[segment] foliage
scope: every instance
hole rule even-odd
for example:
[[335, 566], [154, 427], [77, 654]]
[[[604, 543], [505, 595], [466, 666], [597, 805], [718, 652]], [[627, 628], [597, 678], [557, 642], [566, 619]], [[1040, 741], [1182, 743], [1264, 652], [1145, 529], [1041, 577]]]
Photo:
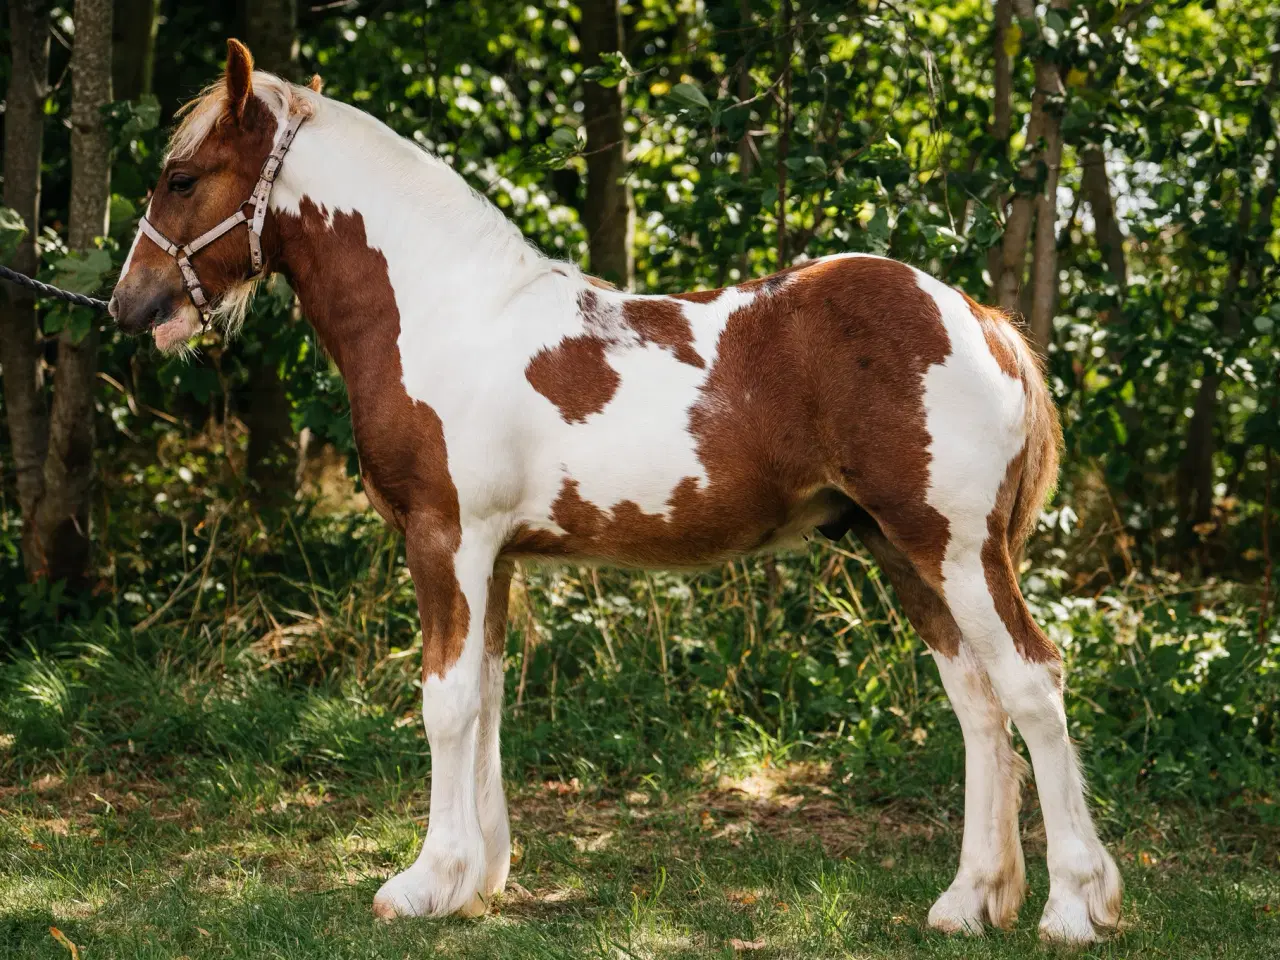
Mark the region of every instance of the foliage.
[[[991, 10], [978, 3], [859, 6], [816, 0], [796, 3], [789, 33], [779, 36], [783, 8], [772, 0], [698, 6], [664, 0], [637, 0], [624, 8], [625, 49], [585, 74], [577, 59], [577, 9], [566, 0], [542, 7], [492, 0], [484, 3], [325, 9], [302, 20], [301, 61], [324, 75], [328, 94], [354, 103], [446, 159], [548, 252], [574, 260], [585, 256], [580, 101], [586, 83], [624, 84], [632, 186], [638, 208], [637, 277], [644, 290], [682, 289], [760, 275], [796, 258], [846, 250], [885, 253], [919, 265], [983, 298], [989, 250], [1002, 239], [1001, 205], [1024, 145], [1015, 131], [1011, 151], [992, 135]], [[1136, 6], [1091, 0], [1037, 23], [1015, 23], [1005, 44], [1014, 57], [1014, 119], [1027, 110], [1032, 57], [1050, 51], [1068, 79], [1060, 109], [1067, 143], [1058, 210], [1061, 303], [1048, 361], [1069, 441], [1064, 493], [1088, 527], [1106, 531], [1097, 545], [1113, 577], [1126, 572], [1120, 554], [1145, 571], [1195, 567], [1249, 580], [1260, 574], [1265, 451], [1280, 443], [1276, 332], [1275, 115], [1274, 12], [1265, 0], [1232, 0], [1229, 17], [1197, 3]], [[205, 342], [195, 364], [180, 371], [149, 360], [150, 347], [106, 329], [102, 369], [128, 392], [101, 386], [113, 429], [101, 433], [103, 464], [114, 465], [126, 430], [137, 431], [148, 407], [177, 413], [174, 434], [242, 413], [250, 372], [264, 356], [283, 375], [295, 423], [351, 455], [343, 391], [305, 326], [288, 321], [280, 294], [262, 298], [238, 343]], [[113, 103], [105, 110], [116, 147], [112, 240], [103, 250], [118, 268], [162, 155], [164, 128], [182, 98], [215, 76], [234, 11], [216, 3], [206, 17], [171, 10], [161, 28], [162, 59], [153, 85], [165, 98]], [[1206, 376], [1220, 379], [1212, 457], [1213, 510], [1194, 532], [1183, 517], [1191, 414]], [[1104, 149], [1124, 233], [1129, 283], [1121, 290], [1098, 246], [1082, 183], [1081, 153], [1094, 144]], [[46, 193], [51, 224], [66, 196], [65, 87], [51, 96]], [[102, 287], [113, 266], [70, 264], [57, 237], [47, 237], [45, 277], [82, 289]], [[89, 319], [53, 306], [46, 331]], [[1099, 474], [1115, 504], [1090, 495]], [[784, 75], [788, 127], [779, 125]]]
[[[215, 454], [187, 452], [179, 463], [140, 469], [130, 498], [153, 517], [113, 554], [102, 588], [118, 602], [60, 626], [49, 614], [58, 602], [33, 586], [3, 612], [28, 649], [0, 674], [0, 724], [12, 739], [0, 765], [32, 775], [48, 762], [49, 748], [91, 771], [113, 769], [124, 743], [140, 762], [164, 766], [236, 748], [298, 772], [322, 775], [336, 756], [350, 776], [377, 778], [387, 765], [422, 769], [427, 751], [416, 721], [421, 634], [400, 541], [368, 514], [302, 514], [290, 519], [287, 548], [271, 549], [261, 522], [218, 505], [190, 525], [188, 498], [202, 498]], [[891, 795], [925, 762], [962, 779], [962, 747], [929, 655], [901, 615], [872, 561], [862, 552], [818, 545], [774, 563], [735, 564], [697, 576], [586, 571], [526, 571], [514, 602], [507, 675], [518, 724], [508, 729], [508, 768], [514, 776], [588, 776], [620, 785], [699, 769], [713, 757], [820, 757]], [[1259, 644], [1249, 591], [1236, 586], [1134, 581], [1095, 597], [1067, 597], [1048, 579], [1034, 576], [1027, 585], [1038, 616], [1067, 653], [1070, 719], [1098, 794], [1114, 802], [1132, 796], [1242, 805], [1274, 820], [1280, 693], [1280, 643]], [[327, 696], [347, 704], [339, 710], [318, 706]]]

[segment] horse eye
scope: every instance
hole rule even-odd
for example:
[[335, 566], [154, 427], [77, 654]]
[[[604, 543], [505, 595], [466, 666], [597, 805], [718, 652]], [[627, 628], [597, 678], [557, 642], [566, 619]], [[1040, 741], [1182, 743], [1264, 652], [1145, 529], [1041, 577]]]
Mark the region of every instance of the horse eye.
[[168, 183], [169, 189], [173, 192], [181, 194], [188, 194], [194, 188], [197, 178], [191, 175], [183, 173], [174, 173], [169, 176]]

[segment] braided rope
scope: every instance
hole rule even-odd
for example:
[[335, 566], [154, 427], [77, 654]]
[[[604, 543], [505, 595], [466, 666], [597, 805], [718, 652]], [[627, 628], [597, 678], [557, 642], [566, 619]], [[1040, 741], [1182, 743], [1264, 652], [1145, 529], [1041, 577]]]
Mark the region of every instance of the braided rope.
[[11, 282], [34, 291], [42, 296], [51, 297], [67, 301], [74, 304], [102, 311], [107, 310], [108, 302], [65, 290], [46, 284], [4, 266], [0, 264], [0, 277]]

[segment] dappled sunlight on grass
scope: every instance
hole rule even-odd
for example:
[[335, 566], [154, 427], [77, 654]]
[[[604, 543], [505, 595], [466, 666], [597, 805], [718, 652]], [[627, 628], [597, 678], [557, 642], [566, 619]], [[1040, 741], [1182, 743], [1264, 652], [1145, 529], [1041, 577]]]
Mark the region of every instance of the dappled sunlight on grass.
[[[551, 957], [1011, 957], [1039, 951], [1035, 924], [1047, 893], [1043, 828], [1034, 791], [1026, 790], [1021, 819], [1031, 890], [1015, 930], [960, 942], [923, 930], [929, 905], [951, 879], [959, 853], [964, 765], [958, 726], [941, 697], [927, 656], [871, 584], [856, 624], [831, 633], [806, 564], [835, 562], [816, 554], [785, 560], [767, 625], [775, 645], [744, 614], [743, 598], [773, 589], [755, 568], [690, 579], [625, 580], [560, 577], [526, 593], [529, 602], [561, 604], [537, 615], [557, 641], [525, 648], [513, 632], [507, 665], [515, 703], [504, 718], [503, 749], [514, 841], [511, 884], [484, 919], [374, 923], [370, 905], [380, 883], [416, 858], [427, 824], [430, 759], [420, 724], [412, 658], [314, 676], [300, 646], [211, 648], [207, 639], [165, 633], [162, 651], [75, 644], [0, 675], [0, 715], [9, 726], [0, 761], [0, 957], [67, 957], [47, 929], [56, 925], [92, 957], [188, 958]], [[1268, 740], [1243, 741], [1255, 784], [1203, 776], [1214, 752], [1172, 753], [1182, 700], [1172, 697], [1150, 741], [1124, 707], [1099, 715], [1085, 702], [1073, 723], [1094, 734], [1083, 755], [1103, 772], [1093, 778], [1100, 826], [1128, 881], [1124, 933], [1090, 957], [1183, 956], [1165, 948], [1176, 942], [1201, 953], [1274, 960], [1280, 843], [1272, 792], [1257, 770]], [[1087, 604], [1062, 609], [1059, 625], [1083, 637], [1074, 665], [1090, 698], [1130, 696], [1113, 681], [1105, 618]], [[650, 617], [656, 606], [669, 633], [667, 675], [654, 666]], [[623, 669], [599, 652], [597, 621], [605, 615]], [[732, 595], [739, 600], [708, 612], [699, 605]], [[1256, 687], [1218, 687], [1240, 700]]]
[[[924, 914], [955, 863], [957, 833], [906, 811], [836, 800], [826, 764], [766, 765], [687, 790], [635, 789], [620, 796], [555, 780], [520, 789], [510, 797], [517, 848], [511, 883], [485, 919], [375, 923], [368, 907], [380, 882], [415, 856], [422, 831], [412, 818], [426, 798], [420, 785], [366, 783], [347, 791], [263, 770], [259, 779], [276, 787], [230, 802], [209, 783], [75, 777], [5, 790], [5, 815], [0, 832], [0, 937], [21, 957], [59, 957], [46, 928], [55, 924], [91, 956], [188, 957], [260, 956], [397, 957], [425, 951], [439, 956], [678, 957], [747, 954], [751, 956], [1009, 957], [1036, 949], [1034, 928], [1045, 885], [1043, 865], [1029, 854], [1032, 892], [1016, 931], [965, 944], [921, 930]], [[1192, 944], [1234, 943], [1233, 956], [1267, 958], [1264, 948], [1279, 933], [1280, 880], [1272, 868], [1280, 847], [1273, 835], [1254, 831], [1254, 852], [1220, 860], [1186, 841], [1202, 831], [1185, 822], [1186, 839], [1163, 827], [1184, 822], [1167, 811], [1117, 844], [1129, 885], [1125, 932], [1093, 956], [1153, 956], [1174, 935]], [[1166, 834], [1166, 855], [1144, 864], [1139, 854], [1154, 832]]]

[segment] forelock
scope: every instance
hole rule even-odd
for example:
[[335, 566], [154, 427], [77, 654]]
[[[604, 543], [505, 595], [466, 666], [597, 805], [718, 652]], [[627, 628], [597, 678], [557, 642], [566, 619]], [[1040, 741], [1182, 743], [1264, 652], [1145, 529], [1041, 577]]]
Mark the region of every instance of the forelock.
[[[189, 159], [199, 148], [228, 109], [228, 96], [225, 78], [221, 78], [180, 109], [181, 122], [170, 140], [165, 159]], [[276, 120], [278, 129], [283, 129], [291, 116], [312, 114], [321, 95], [307, 88], [292, 84], [275, 75], [261, 71], [255, 71], [252, 76], [252, 93]]]

